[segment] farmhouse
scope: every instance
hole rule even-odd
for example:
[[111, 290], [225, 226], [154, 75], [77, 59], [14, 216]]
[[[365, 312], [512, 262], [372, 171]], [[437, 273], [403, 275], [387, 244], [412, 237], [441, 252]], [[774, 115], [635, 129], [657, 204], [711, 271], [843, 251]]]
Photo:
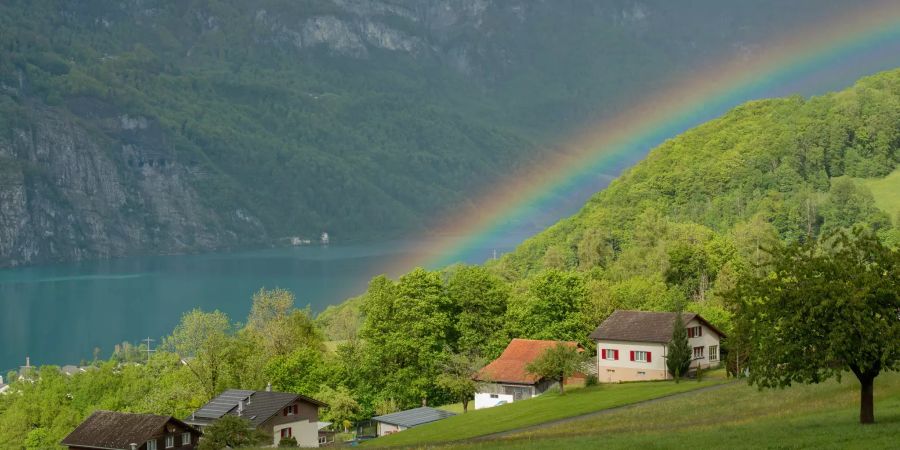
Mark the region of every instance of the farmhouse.
[[416, 426], [441, 420], [456, 415], [451, 412], [424, 406], [412, 409], [374, 417], [370, 420], [377, 425], [376, 435], [380, 437], [386, 435], [391, 434], [411, 428]]
[[144, 414], [136, 414], [107, 411], [96, 411], [60, 442], [60, 445], [67, 447], [71, 450], [93, 449], [116, 450], [145, 450], [180, 449], [194, 449], [202, 433], [196, 429], [173, 417]]
[[[668, 379], [666, 365], [667, 344], [671, 341], [676, 317], [674, 312], [650, 312], [617, 310], [602, 323], [589, 337], [597, 343], [597, 357], [598, 381], [605, 382], [634, 381]], [[692, 368], [707, 368], [719, 364], [719, 352], [720, 339], [725, 335], [699, 315], [692, 313], [682, 313], [682, 318], [687, 329], [689, 345], [693, 348], [693, 357]]]
[[206, 427], [226, 415], [234, 415], [247, 419], [251, 425], [265, 434], [272, 437], [272, 445], [277, 446], [282, 438], [294, 437], [300, 447], [319, 447], [318, 409], [327, 405], [319, 401], [302, 395], [290, 393], [271, 392], [268, 387], [266, 391], [259, 391], [230, 389], [216, 397], [185, 420], [187, 424], [201, 428]]
[[[478, 390], [475, 396], [475, 409], [481, 409], [530, 398], [540, 394], [554, 386], [556, 382], [540, 379], [528, 372], [526, 367], [546, 350], [560, 343], [576, 347], [580, 345], [576, 342], [521, 339], [513, 339], [503, 352], [500, 357], [488, 364], [477, 373], [475, 379], [480, 382]], [[586, 378], [584, 374], [579, 373], [565, 381], [565, 385], [575, 384], [583, 385]]]

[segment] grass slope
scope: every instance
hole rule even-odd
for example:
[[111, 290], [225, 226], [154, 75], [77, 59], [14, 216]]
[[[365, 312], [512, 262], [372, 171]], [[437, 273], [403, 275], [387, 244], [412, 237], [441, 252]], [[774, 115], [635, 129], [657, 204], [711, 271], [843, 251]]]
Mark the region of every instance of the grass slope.
[[895, 222], [895, 226], [900, 226], [900, 223], [896, 223], [900, 214], [900, 168], [898, 168], [884, 178], [868, 179], [861, 180], [862, 183], [869, 188], [874, 197], [876, 205], [890, 216]]
[[438, 443], [471, 438], [520, 428], [656, 398], [718, 384], [724, 381], [720, 378], [709, 378], [702, 382], [683, 382], [679, 384], [672, 382], [657, 382], [604, 385], [574, 390], [563, 395], [548, 393], [532, 399], [492, 408], [475, 411], [385, 437], [379, 438], [366, 445], [375, 447], [420, 445]]
[[675, 400], [642, 405], [609, 414], [571, 422], [501, 439], [460, 446], [458, 448], [565, 449], [596, 448], [600, 441], [604, 448], [679, 448], [690, 446], [711, 448], [896, 448], [900, 438], [900, 373], [881, 374], [876, 381], [876, 425], [862, 426], [858, 424], [858, 384], [851, 374], [840, 383], [832, 381], [813, 386], [797, 386], [783, 390], [761, 391], [741, 383]]

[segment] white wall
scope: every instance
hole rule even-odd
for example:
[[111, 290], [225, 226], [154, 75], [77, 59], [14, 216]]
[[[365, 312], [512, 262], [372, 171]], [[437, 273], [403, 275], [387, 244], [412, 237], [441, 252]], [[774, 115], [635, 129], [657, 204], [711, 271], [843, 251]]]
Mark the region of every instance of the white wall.
[[[699, 346], [704, 346], [704, 351], [703, 359], [698, 360], [702, 367], [716, 366], [721, 360], [721, 356], [720, 337], [708, 327], [695, 319], [685, 324], [687, 328], [698, 326], [702, 326], [702, 331], [701, 336], [687, 339], [691, 348]], [[718, 359], [714, 360], [710, 360], [709, 355], [709, 346], [718, 346]], [[693, 361], [692, 368], [697, 366], [698, 361]]]
[[[597, 342], [598, 380], [602, 382], [608, 381], [607, 369], [616, 369], [620, 368], [631, 369], [638, 371], [654, 371], [665, 370], [665, 357], [666, 346], [661, 344], [651, 343], [643, 343], [623, 341], [614, 341], [602, 340]], [[651, 354], [651, 362], [633, 361], [630, 360], [630, 351], [645, 351]], [[615, 350], [619, 351], [619, 360], [606, 360], [602, 358], [603, 353], [602, 349]], [[659, 377], [648, 376], [648, 379], [655, 379]]]
[[383, 422], [377, 422], [377, 435], [382, 436], [405, 430], [406, 428], [399, 426], [391, 424], [381, 423]]
[[502, 401], [508, 403], [512, 403], [514, 399], [513, 395], [501, 394], [494, 394], [487, 392], [475, 393], [475, 409], [481, 409], [495, 406]]
[[310, 422], [309, 419], [285, 424], [275, 425], [273, 429], [274, 433], [274, 444], [276, 448], [281, 440], [281, 429], [291, 428], [292, 437], [296, 439], [299, 447], [318, 447], [318, 426], [317, 422]]

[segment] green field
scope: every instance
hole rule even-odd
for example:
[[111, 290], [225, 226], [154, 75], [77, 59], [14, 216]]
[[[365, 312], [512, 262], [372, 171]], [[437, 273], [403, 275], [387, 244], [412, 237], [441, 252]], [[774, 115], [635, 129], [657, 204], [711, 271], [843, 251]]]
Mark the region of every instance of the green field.
[[686, 381], [679, 384], [670, 381], [605, 385], [573, 390], [563, 395], [548, 393], [532, 399], [487, 409], [474, 411], [370, 441], [365, 445], [373, 447], [423, 445], [465, 439], [516, 429], [554, 420], [581, 415], [597, 411], [723, 383], [722, 377], [709, 377], [702, 382]]
[[898, 220], [898, 214], [900, 214], [900, 168], [898, 168], [884, 178], [868, 179], [859, 180], [872, 191], [877, 206], [888, 214], [895, 222], [895, 226], [900, 226], [896, 221]]
[[783, 390], [760, 391], [741, 383], [714, 390], [629, 408], [605, 415], [570, 422], [500, 439], [458, 446], [459, 448], [562, 449], [613, 448], [861, 448], [900, 448], [900, 373], [881, 374], [876, 381], [876, 425], [858, 425], [858, 384], [852, 374], [839, 383], [833, 381], [811, 386], [797, 386]]

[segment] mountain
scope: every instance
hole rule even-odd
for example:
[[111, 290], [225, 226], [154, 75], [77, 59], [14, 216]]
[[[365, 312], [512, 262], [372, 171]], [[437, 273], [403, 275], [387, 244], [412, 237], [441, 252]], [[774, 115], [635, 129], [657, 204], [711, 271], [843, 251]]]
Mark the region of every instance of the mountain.
[[[876, 186], [880, 196], [893, 198], [900, 189], [896, 169], [900, 161], [900, 69], [862, 79], [846, 91], [805, 99], [799, 96], [749, 102], [716, 119], [667, 141], [591, 199], [577, 214], [560, 222], [527, 241], [501, 261], [499, 270], [514, 277], [525, 277], [550, 267], [585, 270], [601, 267], [613, 278], [665, 272], [672, 264], [674, 245], [702, 247], [719, 238], [735, 241], [766, 233], [784, 242], [815, 238], [825, 232], [861, 224], [873, 229], [896, 245], [900, 245], [900, 210], [881, 210], [878, 205], [896, 205], [887, 198], [875, 198], [868, 186]], [[742, 243], [758, 249], [757, 243], [737, 242], [739, 250]], [[701, 258], [711, 263], [710, 254]]]
[[377, 237], [423, 229], [434, 216], [462, 205], [501, 174], [552, 152], [554, 139], [610, 114], [633, 96], [717, 57], [751, 54], [772, 35], [842, 11], [842, 1], [801, 0], [786, 6], [775, 0], [752, 2], [699, 1], [680, 4], [664, 0], [546, 1], [502, 0], [386, 1], [332, 0], [186, 0], [13, 1], [0, 4], [0, 237], [0, 266], [140, 254], [199, 251], [232, 246], [271, 245], [291, 236], [316, 237], [323, 229], [346, 240]]
[[[900, 248], [900, 211], [896, 196], [900, 189], [900, 69], [865, 78], [843, 91], [810, 98], [797, 96], [749, 102], [663, 143], [585, 204], [581, 210], [522, 243], [512, 252], [485, 264], [511, 291], [503, 327], [493, 327], [499, 341], [513, 337], [548, 339], [583, 339], [615, 309], [672, 310], [679, 308], [700, 313], [724, 330], [731, 329], [731, 317], [722, 294], [732, 288], [737, 278], [767, 261], [766, 249], [784, 243], [815, 239], [830, 231], [860, 225], [875, 231], [889, 245]], [[325, 310], [318, 319], [333, 339], [346, 339], [346, 323], [361, 323], [361, 306], [372, 296], [371, 292]], [[568, 280], [564, 291], [571, 310], [542, 324], [530, 322], [549, 313], [541, 305], [557, 299], [543, 285], [558, 279]], [[584, 321], [585, 328], [560, 337], [548, 324], [560, 323], [573, 317]], [[451, 275], [460, 269], [452, 267], [443, 270]]]

